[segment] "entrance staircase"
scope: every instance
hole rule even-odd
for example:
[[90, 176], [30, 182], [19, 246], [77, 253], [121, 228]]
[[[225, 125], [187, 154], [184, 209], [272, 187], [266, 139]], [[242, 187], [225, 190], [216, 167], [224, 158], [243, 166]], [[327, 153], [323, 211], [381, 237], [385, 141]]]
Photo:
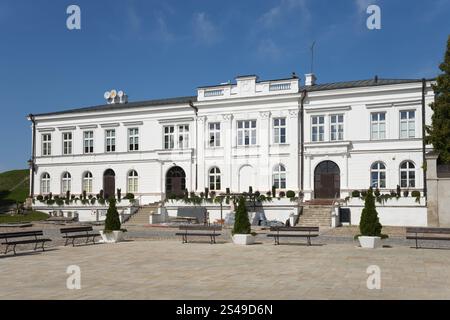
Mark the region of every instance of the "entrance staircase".
[[149, 219], [151, 214], [157, 213], [158, 207], [160, 206], [160, 202], [156, 202], [148, 205], [140, 206], [137, 212], [130, 217], [124, 225], [148, 225], [149, 223]]
[[333, 207], [334, 199], [314, 199], [303, 203], [303, 212], [300, 216], [298, 221], [297, 226], [315, 226], [331, 228], [331, 211]]

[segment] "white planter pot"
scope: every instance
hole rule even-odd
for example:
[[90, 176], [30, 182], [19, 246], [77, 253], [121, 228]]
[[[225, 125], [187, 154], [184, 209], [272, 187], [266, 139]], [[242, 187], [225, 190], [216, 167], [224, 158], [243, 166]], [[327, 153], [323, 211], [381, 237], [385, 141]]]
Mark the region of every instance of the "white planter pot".
[[381, 237], [363, 236], [359, 236], [358, 239], [362, 248], [377, 248], [381, 246]]
[[254, 236], [250, 234], [236, 234], [232, 236], [232, 239], [234, 244], [243, 245], [250, 245], [254, 243], [255, 241], [255, 236]]
[[123, 240], [123, 231], [114, 231], [105, 233], [104, 230], [101, 230], [99, 231], [102, 238], [103, 239], [99, 242], [108, 243], [115, 243], [119, 242]]

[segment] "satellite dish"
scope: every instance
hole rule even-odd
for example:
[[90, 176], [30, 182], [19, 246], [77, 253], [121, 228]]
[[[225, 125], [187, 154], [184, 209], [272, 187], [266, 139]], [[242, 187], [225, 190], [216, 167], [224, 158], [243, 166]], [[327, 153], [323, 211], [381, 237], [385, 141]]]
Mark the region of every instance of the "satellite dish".
[[124, 92], [121, 90], [117, 92], [119, 93], [118, 94], [119, 98], [122, 98], [124, 96]]
[[116, 90], [111, 90], [110, 95], [110, 96], [113, 100], [117, 95], [117, 94]]
[[104, 93], [104, 97], [107, 101], [110, 97], [110, 91], [109, 93], [108, 91]]

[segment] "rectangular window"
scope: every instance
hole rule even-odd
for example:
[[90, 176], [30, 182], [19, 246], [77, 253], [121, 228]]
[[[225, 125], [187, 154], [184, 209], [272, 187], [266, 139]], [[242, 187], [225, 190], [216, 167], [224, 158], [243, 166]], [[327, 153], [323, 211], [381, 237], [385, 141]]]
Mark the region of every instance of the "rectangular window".
[[402, 139], [415, 138], [415, 111], [400, 111], [400, 138]]
[[128, 139], [129, 143], [128, 150], [131, 151], [138, 151], [139, 149], [139, 129], [137, 128], [132, 128], [128, 129]]
[[256, 120], [247, 120], [245, 121], [237, 121], [238, 145], [241, 146], [256, 145]]
[[106, 136], [105, 134], [106, 140], [106, 152], [115, 152], [116, 150], [116, 149], [115, 130], [114, 129], [110, 130], [106, 130]]
[[385, 139], [386, 137], [386, 113], [384, 112], [379, 112], [375, 113], [371, 113], [371, 138], [372, 140], [376, 140]]
[[178, 128], [178, 148], [181, 149], [189, 148], [189, 126], [187, 125], [179, 125]]
[[94, 132], [92, 131], [85, 131], [83, 134], [83, 146], [84, 152], [85, 154], [89, 154], [94, 152]]
[[311, 139], [313, 142], [317, 142], [324, 141], [324, 133], [325, 125], [324, 121], [325, 117], [323, 116], [312, 116], [312, 135]]
[[62, 133], [63, 143], [63, 155], [68, 155], [72, 154], [72, 132]]
[[209, 123], [209, 147], [213, 147], [212, 148], [216, 147], [220, 147], [221, 141], [221, 132], [220, 123]]
[[274, 143], [277, 144], [282, 144], [286, 143], [286, 118], [277, 118], [273, 119], [273, 125]]
[[174, 149], [175, 145], [174, 144], [174, 138], [175, 132], [174, 134], [175, 128], [174, 126], [167, 126], [165, 127], [164, 128], [164, 148], [167, 149]]
[[45, 156], [50, 156], [51, 154], [51, 134], [42, 134], [42, 155]]
[[344, 117], [341, 113], [341, 115], [331, 115], [330, 118], [330, 140], [333, 141], [340, 141], [344, 140]]

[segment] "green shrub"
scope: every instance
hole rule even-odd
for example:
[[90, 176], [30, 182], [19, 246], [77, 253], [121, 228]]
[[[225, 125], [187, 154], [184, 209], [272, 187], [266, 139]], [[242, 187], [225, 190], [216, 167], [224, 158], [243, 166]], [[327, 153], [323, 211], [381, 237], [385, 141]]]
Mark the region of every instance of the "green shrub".
[[57, 199], [55, 196], [56, 201], [55, 199], [55, 203], [59, 206], [63, 206], [64, 205], [64, 201], [63, 199], [58, 197]]
[[287, 195], [286, 194], [284, 191], [280, 191], [279, 193], [279, 197], [282, 198], [283, 198]]
[[209, 188], [205, 188], [205, 192], [204, 195], [207, 200], [209, 196]]
[[100, 205], [104, 205], [105, 203], [105, 199], [104, 198], [100, 198], [99, 197], [98, 202]]
[[403, 196], [406, 197], [410, 196], [409, 195], [409, 191], [407, 190], [406, 190], [403, 192]]
[[127, 193], [125, 197], [125, 199], [132, 200], [135, 198], [134, 194], [132, 193]]
[[253, 194], [253, 190], [252, 186], [249, 186], [249, 192], [247, 193], [252, 194]]
[[116, 206], [116, 202], [113, 196], [109, 200], [109, 207], [106, 215], [105, 226], [104, 231], [107, 232], [119, 230], [121, 230], [121, 225], [119, 215]]
[[412, 191], [411, 196], [414, 197], [416, 202], [419, 203], [420, 203], [420, 199], [421, 195], [420, 191], [414, 190], [416, 191]]
[[286, 197], [289, 198], [294, 198], [295, 196], [295, 192], [291, 190], [290, 190], [286, 192]]
[[41, 202], [43, 201], [44, 197], [42, 195], [38, 195], [36, 199]]
[[121, 200], [121, 189], [118, 188], [117, 191], [117, 197], [119, 203]]
[[239, 198], [239, 203], [235, 214], [235, 218], [234, 227], [232, 231], [232, 234], [250, 234], [251, 232], [251, 227], [250, 222], [248, 216], [246, 205], [244, 196]]
[[90, 202], [93, 206], [96, 202], [96, 199], [97, 198], [93, 197], [90, 199]]
[[396, 197], [399, 198], [401, 197], [401, 189], [399, 185], [397, 185], [396, 192]]
[[266, 194], [266, 197], [272, 197], [272, 191], [268, 191]]
[[353, 190], [352, 193], [352, 197], [359, 198], [360, 196], [360, 191], [358, 190]]
[[276, 187], [274, 186], [272, 186], [272, 190], [271, 194], [272, 192], [272, 197], [276, 197]]
[[365, 198], [365, 203], [364, 208], [361, 215], [359, 227], [361, 236], [368, 236], [387, 237], [381, 234], [382, 226], [379, 220], [375, 205], [375, 200], [372, 189], [369, 189]]

